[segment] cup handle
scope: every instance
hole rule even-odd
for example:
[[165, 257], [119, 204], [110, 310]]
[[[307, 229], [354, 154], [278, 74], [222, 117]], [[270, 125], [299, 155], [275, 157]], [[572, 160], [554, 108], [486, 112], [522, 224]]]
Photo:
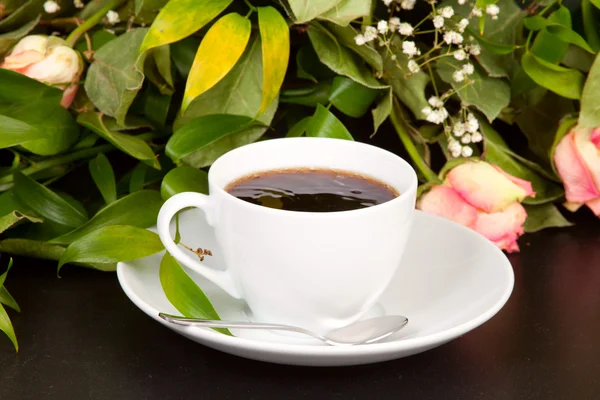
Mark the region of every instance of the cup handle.
[[157, 228], [159, 236], [167, 251], [176, 259], [189, 268], [197, 272], [207, 279], [214, 283], [236, 299], [240, 299], [243, 297], [237, 289], [232, 276], [229, 270], [223, 271], [214, 270], [203, 265], [181, 250], [175, 243], [171, 237], [170, 230], [170, 222], [177, 212], [188, 207], [195, 207], [204, 211], [206, 218], [210, 218], [209, 214], [212, 208], [210, 196], [199, 193], [191, 192], [183, 192], [173, 196], [166, 201], [161, 208], [158, 215]]

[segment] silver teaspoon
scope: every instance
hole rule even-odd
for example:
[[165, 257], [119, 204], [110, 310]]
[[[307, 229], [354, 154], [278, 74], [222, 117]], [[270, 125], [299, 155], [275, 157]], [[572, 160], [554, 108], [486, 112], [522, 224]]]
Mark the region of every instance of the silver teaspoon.
[[303, 328], [287, 325], [261, 323], [247, 322], [240, 321], [240, 322], [216, 320], [210, 320], [182, 317], [163, 313], [159, 313], [159, 317], [167, 321], [178, 325], [217, 328], [256, 329], [282, 330], [305, 334], [318, 339], [330, 345], [337, 346], [350, 346], [354, 345], [374, 343], [388, 337], [403, 328], [408, 323], [408, 319], [404, 316], [392, 315], [382, 316], [356, 322], [338, 329], [331, 331], [325, 335], [320, 335]]

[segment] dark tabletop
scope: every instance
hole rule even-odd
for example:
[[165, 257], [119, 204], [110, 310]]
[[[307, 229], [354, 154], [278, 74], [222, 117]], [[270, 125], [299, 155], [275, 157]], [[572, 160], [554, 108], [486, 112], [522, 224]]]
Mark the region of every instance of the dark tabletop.
[[20, 352], [16, 355], [7, 338], [0, 337], [0, 400], [159, 399], [320, 399], [324, 398], [359, 399], [495, 399], [600, 399], [600, 222], [585, 210], [574, 217], [579, 223], [575, 228], [543, 231], [521, 239], [521, 254], [509, 256], [515, 271], [515, 289], [506, 306], [486, 324], [450, 343], [424, 353], [393, 361], [357, 367], [325, 368], [291, 367], [248, 360], [215, 351], [184, 338], [153, 321], [134, 306], [121, 290], [115, 274], [69, 267], [65, 268], [61, 279], [56, 278], [55, 263], [36, 260], [17, 259], [5, 285], [23, 308], [21, 314], [10, 312], [20, 343]]

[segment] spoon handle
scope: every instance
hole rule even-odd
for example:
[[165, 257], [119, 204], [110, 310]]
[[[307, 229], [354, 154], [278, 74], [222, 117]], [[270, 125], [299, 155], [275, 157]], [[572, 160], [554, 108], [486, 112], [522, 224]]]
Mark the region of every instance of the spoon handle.
[[277, 324], [257, 323], [241, 321], [210, 320], [182, 317], [163, 313], [159, 313], [159, 317], [169, 322], [184, 326], [191, 326], [217, 328], [250, 329], [261, 329], [284, 330], [305, 334], [323, 340], [324, 338], [312, 332], [306, 330], [302, 328], [286, 325]]

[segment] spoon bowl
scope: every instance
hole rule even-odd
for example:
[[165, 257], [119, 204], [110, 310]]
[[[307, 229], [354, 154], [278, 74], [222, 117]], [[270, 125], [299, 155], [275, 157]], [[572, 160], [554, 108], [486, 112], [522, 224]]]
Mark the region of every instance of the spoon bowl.
[[194, 318], [190, 318], [163, 313], [159, 313], [159, 317], [167, 321], [178, 325], [215, 328], [252, 329], [284, 330], [304, 334], [316, 338], [327, 344], [334, 346], [349, 346], [374, 343], [384, 339], [398, 331], [407, 325], [408, 321], [407, 317], [396, 315], [390, 315], [372, 318], [356, 322], [334, 330], [324, 335], [320, 335], [303, 328], [287, 325], [249, 322], [243, 321], [238, 321], [209, 320]]

